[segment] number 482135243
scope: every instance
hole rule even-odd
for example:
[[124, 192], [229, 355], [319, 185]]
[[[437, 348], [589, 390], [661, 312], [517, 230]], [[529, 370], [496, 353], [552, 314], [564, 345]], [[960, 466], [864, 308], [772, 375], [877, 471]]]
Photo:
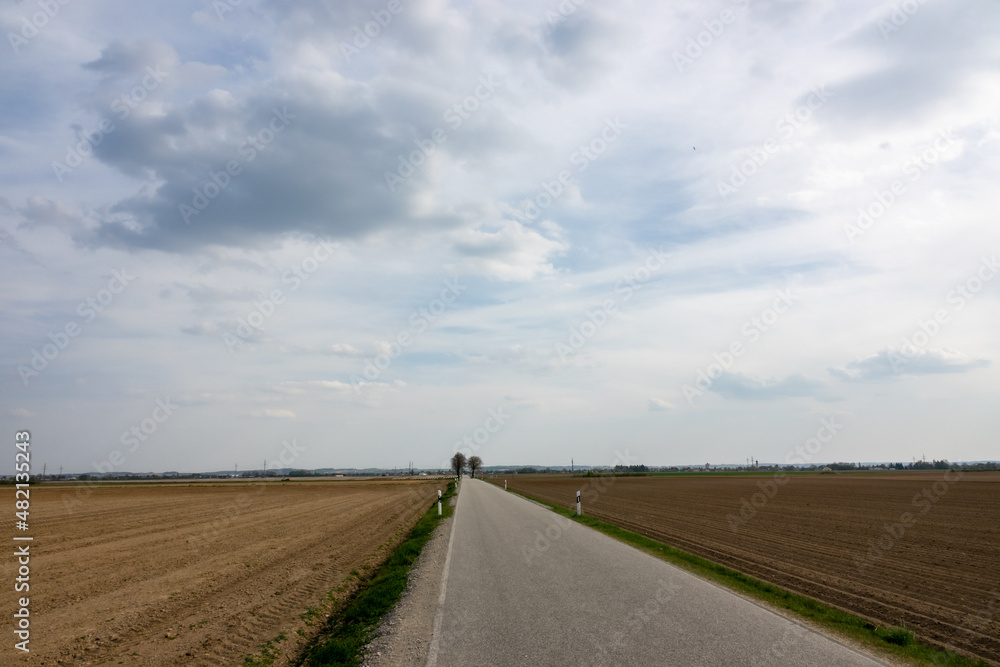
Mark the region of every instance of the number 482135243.
[[16, 482], [28, 482], [30, 479], [30, 455], [28, 450], [30, 445], [30, 436], [29, 432], [16, 432], [16, 447], [19, 451], [15, 455], [16, 473]]

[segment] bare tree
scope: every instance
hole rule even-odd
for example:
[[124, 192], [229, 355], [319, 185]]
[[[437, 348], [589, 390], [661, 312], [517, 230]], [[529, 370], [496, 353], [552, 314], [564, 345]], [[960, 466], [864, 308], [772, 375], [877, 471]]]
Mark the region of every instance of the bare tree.
[[478, 456], [473, 456], [468, 459], [467, 464], [473, 478], [475, 477], [476, 471], [482, 467], [482, 459]]
[[451, 468], [454, 472], [456, 477], [460, 477], [463, 470], [465, 470], [468, 464], [468, 461], [463, 453], [457, 452], [451, 459]]

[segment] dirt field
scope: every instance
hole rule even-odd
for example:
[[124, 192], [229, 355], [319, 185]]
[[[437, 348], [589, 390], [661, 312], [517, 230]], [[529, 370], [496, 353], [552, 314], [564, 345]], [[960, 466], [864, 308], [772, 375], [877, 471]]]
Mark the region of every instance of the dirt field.
[[[575, 490], [583, 489], [583, 512], [884, 624], [904, 624], [922, 636], [1000, 665], [1000, 473], [965, 473], [958, 478], [938, 472], [866, 475], [634, 477], [588, 479], [550, 476], [507, 476], [509, 489], [568, 507], [575, 507]], [[503, 486], [503, 477], [490, 480]]]
[[[35, 664], [236, 665], [284, 632], [286, 638], [272, 645], [282, 653], [279, 665], [319, 626], [320, 615], [301, 617], [311, 607], [318, 608], [328, 592], [341, 586], [340, 600], [354, 585], [352, 570], [363, 571], [386, 555], [447, 485], [439, 480], [413, 482], [348, 480], [327, 482], [299, 481], [262, 483], [175, 484], [72, 487], [41, 486], [31, 489], [31, 654], [15, 651], [9, 638], [0, 648], [4, 661]], [[2, 612], [10, 620], [14, 611], [13, 594], [4, 595]], [[7, 582], [16, 577], [12, 557], [3, 559]]]

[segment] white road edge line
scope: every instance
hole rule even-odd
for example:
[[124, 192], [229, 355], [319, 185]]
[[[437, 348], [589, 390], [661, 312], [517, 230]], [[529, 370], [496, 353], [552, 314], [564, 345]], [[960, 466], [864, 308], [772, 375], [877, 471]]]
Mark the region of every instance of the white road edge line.
[[425, 667], [436, 667], [439, 650], [441, 630], [443, 624], [444, 606], [446, 595], [446, 591], [455, 532], [458, 500], [460, 496], [460, 492], [456, 494], [455, 510], [452, 515], [452, 525], [449, 537], [449, 543], [444, 564], [437, 610], [432, 624], [432, 638], [428, 651]]

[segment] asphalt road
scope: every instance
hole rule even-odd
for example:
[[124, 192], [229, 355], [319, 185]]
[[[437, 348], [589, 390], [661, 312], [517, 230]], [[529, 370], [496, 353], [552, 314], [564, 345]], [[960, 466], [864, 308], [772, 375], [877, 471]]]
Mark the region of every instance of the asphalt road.
[[526, 666], [595, 665], [699, 665], [872, 666], [885, 664], [679, 569], [488, 483], [467, 479], [462, 482], [442, 583], [442, 590], [427, 667], [494, 665]]

